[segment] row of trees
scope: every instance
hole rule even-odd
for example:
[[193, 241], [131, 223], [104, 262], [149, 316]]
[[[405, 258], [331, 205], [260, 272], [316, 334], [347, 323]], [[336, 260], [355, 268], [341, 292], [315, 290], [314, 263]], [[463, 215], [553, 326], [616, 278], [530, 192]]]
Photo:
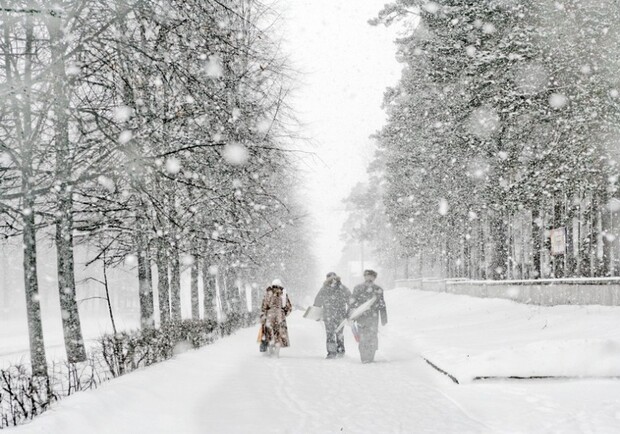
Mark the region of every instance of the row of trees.
[[[419, 270], [440, 269], [442, 275], [492, 279], [611, 275], [618, 265], [617, 229], [620, 123], [620, 55], [616, 48], [620, 42], [619, 11], [613, 0], [570, 0], [559, 3], [528, 0], [495, 1], [447, 0], [439, 3], [416, 0], [399, 0], [387, 5], [371, 24], [403, 22], [403, 36], [397, 40], [398, 57], [404, 66], [400, 82], [385, 93], [384, 105], [389, 122], [377, 135], [379, 152], [375, 166], [381, 180], [380, 188], [397, 255], [414, 259]], [[549, 236], [553, 228], [566, 236], [566, 251], [551, 257]]]
[[5, 237], [23, 236], [25, 285], [33, 373], [45, 376], [46, 363], [38, 295], [36, 236], [53, 228], [65, 344], [69, 363], [86, 359], [77, 305], [73, 247], [78, 243], [88, 243], [97, 249], [90, 262], [103, 262], [104, 267], [136, 262], [142, 326], [154, 326], [153, 265], [157, 270], [157, 290], [161, 321], [181, 319], [180, 278], [182, 267], [191, 267], [192, 317], [198, 317], [198, 281], [203, 278], [205, 317], [214, 318], [215, 281], [218, 276], [232, 289], [235, 281], [255, 282], [280, 274], [309, 258], [304, 238], [303, 210], [293, 199], [295, 181], [292, 169], [297, 154], [290, 146], [294, 139], [294, 121], [285, 100], [290, 88], [290, 72], [274, 35], [267, 31], [278, 17], [271, 8], [256, 0], [172, 1], [146, 0], [94, 0], [50, 1], [5, 1], [0, 8], [2, 69], [0, 75], [0, 229]]

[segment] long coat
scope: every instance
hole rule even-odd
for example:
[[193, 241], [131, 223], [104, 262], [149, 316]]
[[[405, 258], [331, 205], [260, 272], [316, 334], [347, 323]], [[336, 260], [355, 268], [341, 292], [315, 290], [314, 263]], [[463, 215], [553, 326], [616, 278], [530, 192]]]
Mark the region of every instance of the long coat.
[[359, 348], [362, 362], [369, 362], [373, 361], [375, 352], [378, 348], [378, 322], [380, 317], [382, 325], [387, 324], [387, 311], [383, 294], [383, 289], [373, 283], [363, 283], [355, 287], [350, 302], [350, 308], [353, 309], [375, 296], [376, 300], [368, 311], [359, 316], [356, 320], [360, 337]]
[[318, 293], [314, 301], [314, 305], [323, 308], [323, 313], [324, 321], [327, 322], [339, 324], [347, 317], [348, 305], [351, 293], [341, 282], [333, 283], [326, 281]]
[[271, 286], [266, 289], [262, 304], [261, 313], [261, 321], [265, 328], [265, 335], [268, 342], [273, 345], [277, 345], [281, 347], [288, 347], [290, 343], [289, 338], [286, 320], [286, 316], [288, 316], [292, 310], [292, 305], [288, 296], [284, 290], [278, 286]]

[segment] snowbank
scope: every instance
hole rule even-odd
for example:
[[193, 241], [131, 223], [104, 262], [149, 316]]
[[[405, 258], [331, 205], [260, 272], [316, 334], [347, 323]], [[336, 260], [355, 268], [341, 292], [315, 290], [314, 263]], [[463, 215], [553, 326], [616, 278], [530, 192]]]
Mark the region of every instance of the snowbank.
[[[409, 319], [415, 331], [415, 344], [422, 355], [463, 382], [479, 377], [537, 377], [544, 376], [563, 377], [620, 377], [620, 307], [594, 306], [560, 306], [548, 307], [525, 305], [506, 300], [494, 299], [482, 299], [460, 295], [403, 290], [396, 290], [399, 301], [393, 308], [392, 317]], [[414, 306], [408, 313], [406, 306]]]

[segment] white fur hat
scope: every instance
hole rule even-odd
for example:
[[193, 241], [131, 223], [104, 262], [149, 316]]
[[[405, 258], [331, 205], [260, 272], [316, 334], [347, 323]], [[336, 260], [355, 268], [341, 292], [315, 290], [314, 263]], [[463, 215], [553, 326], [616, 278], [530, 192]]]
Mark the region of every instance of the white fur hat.
[[277, 286], [283, 288], [283, 285], [281, 280], [279, 279], [274, 279], [271, 284], [273, 286]]

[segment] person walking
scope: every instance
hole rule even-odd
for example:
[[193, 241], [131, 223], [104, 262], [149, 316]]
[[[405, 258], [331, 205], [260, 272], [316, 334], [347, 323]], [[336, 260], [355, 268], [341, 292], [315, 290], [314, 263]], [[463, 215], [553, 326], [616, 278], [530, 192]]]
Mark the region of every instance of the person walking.
[[327, 359], [331, 359], [345, 356], [344, 333], [342, 328], [336, 331], [340, 323], [347, 317], [349, 300], [351, 296], [350, 291], [341, 283], [341, 279], [333, 271], [326, 275], [326, 280], [314, 300], [314, 305], [323, 308], [323, 320], [325, 325], [326, 337]]
[[264, 328], [265, 339], [268, 343], [268, 347], [267, 354], [270, 356], [279, 357], [280, 348], [290, 346], [286, 317], [292, 312], [292, 304], [282, 283], [279, 279], [275, 279], [265, 292], [261, 307], [261, 323]]
[[375, 353], [378, 348], [378, 327], [379, 317], [383, 326], [387, 325], [387, 311], [383, 293], [383, 289], [374, 283], [377, 273], [373, 270], [364, 270], [364, 276], [365, 282], [356, 286], [353, 291], [350, 301], [349, 309], [352, 312], [361, 306], [367, 306], [369, 307], [354, 318], [359, 335], [359, 350], [362, 363], [369, 363], [374, 361]]

